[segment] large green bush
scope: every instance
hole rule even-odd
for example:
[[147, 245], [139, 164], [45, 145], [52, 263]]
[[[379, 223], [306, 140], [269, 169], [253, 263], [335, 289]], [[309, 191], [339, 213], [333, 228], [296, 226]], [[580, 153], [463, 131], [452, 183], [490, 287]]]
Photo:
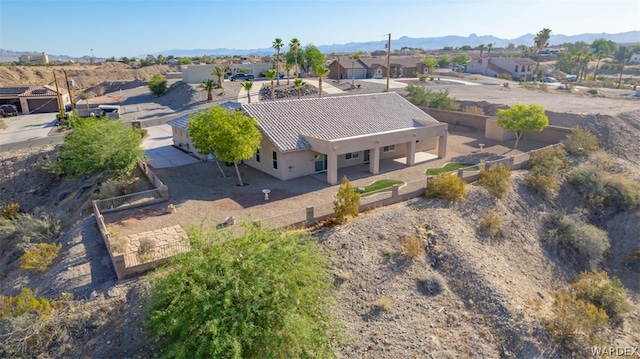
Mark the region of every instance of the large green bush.
[[611, 320], [617, 321], [624, 315], [632, 310], [632, 307], [627, 300], [626, 295], [626, 289], [618, 277], [609, 278], [608, 274], [604, 271], [595, 271], [583, 273], [577, 281], [570, 286], [570, 290], [576, 298], [592, 304], [605, 311]]
[[330, 263], [325, 253], [313, 238], [293, 233], [278, 233], [247, 225], [242, 236], [238, 238], [219, 238], [213, 231], [197, 230], [189, 234], [192, 245], [191, 252], [180, 255], [153, 280], [153, 291], [148, 307], [148, 328], [158, 341], [164, 356], [176, 358], [335, 358], [333, 347], [342, 330], [330, 312], [333, 301], [333, 279], [328, 270]]
[[597, 137], [591, 132], [587, 130], [580, 126], [576, 126], [571, 128], [571, 132], [563, 142], [562, 141], [564, 147], [569, 154], [576, 155], [588, 155], [596, 151], [599, 147], [599, 141]]
[[455, 201], [463, 198], [467, 196], [466, 187], [466, 182], [455, 175], [444, 173], [433, 177], [428, 180], [427, 187], [425, 194], [426, 197], [442, 199], [450, 201]]
[[568, 162], [566, 156], [566, 152], [561, 146], [555, 146], [546, 148], [533, 152], [528, 163], [530, 171], [526, 178], [528, 185], [535, 189], [550, 192], [559, 189], [558, 177], [568, 168]]
[[618, 175], [608, 173], [601, 168], [593, 165], [581, 165], [570, 172], [566, 180], [576, 191], [580, 195], [591, 204], [601, 205], [615, 210], [628, 211], [634, 210], [640, 206], [640, 183], [628, 179]]
[[166, 92], [167, 88], [167, 80], [164, 76], [160, 75], [154, 75], [149, 81], [148, 85], [151, 92], [156, 96], [160, 96]]
[[561, 215], [556, 220], [557, 229], [551, 231], [551, 235], [557, 240], [572, 247], [587, 261], [593, 266], [600, 261], [610, 246], [610, 243], [607, 232], [593, 225], [586, 223], [576, 216], [572, 215]]
[[349, 180], [344, 175], [340, 186], [336, 195], [336, 199], [334, 202], [334, 210], [338, 223], [342, 223], [349, 217], [354, 217], [358, 216], [361, 196], [359, 192], [355, 191]]

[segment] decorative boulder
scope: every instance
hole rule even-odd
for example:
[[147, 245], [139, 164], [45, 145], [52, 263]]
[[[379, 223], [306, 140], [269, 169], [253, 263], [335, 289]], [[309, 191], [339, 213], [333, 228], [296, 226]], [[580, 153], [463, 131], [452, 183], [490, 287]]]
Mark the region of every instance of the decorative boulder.
[[175, 206], [171, 204], [170, 204], [167, 206], [166, 213], [169, 214], [177, 213], [177, 210]]

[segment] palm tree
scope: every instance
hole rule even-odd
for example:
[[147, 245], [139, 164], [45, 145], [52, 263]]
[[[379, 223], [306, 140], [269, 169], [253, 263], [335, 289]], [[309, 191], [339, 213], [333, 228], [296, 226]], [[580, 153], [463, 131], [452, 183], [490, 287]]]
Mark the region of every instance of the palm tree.
[[425, 58], [421, 60], [422, 63], [426, 65], [429, 71], [429, 75], [431, 76], [434, 76], [435, 72], [435, 67], [437, 64], [438, 60], [433, 58]]
[[207, 91], [207, 101], [211, 101], [213, 100], [212, 91], [215, 87], [216, 86], [215, 82], [211, 79], [207, 79], [207, 80], [202, 81], [201, 87]]
[[315, 68], [315, 72], [319, 77], [319, 98], [323, 97], [322, 96], [322, 78], [328, 76], [330, 70], [323, 65], [321, 64], [317, 64]]
[[596, 56], [598, 61], [594, 70], [594, 81], [597, 81], [597, 70], [599, 66], [599, 64], [601, 60], [605, 55], [605, 52], [601, 50], [599, 50]]
[[[280, 51], [280, 50], [284, 45], [284, 44], [280, 38], [276, 38], [273, 42], [272, 47], [277, 50], [276, 59], [276, 72], [279, 72]], [[277, 78], [277, 85], [280, 86], [279, 79], [279, 75]]]
[[490, 57], [490, 53], [493, 48], [493, 44], [491, 43], [490, 42], [487, 46], [487, 56]]
[[624, 70], [626, 64], [631, 58], [636, 51], [640, 52], [640, 46], [636, 46], [633, 48], [626, 46], [620, 46], [618, 49], [619, 53], [616, 53], [616, 58], [622, 63], [621, 70], [617, 87], [619, 90], [621, 86], [621, 82]]
[[253, 82], [251, 81], [247, 81], [242, 83], [242, 87], [247, 91], [248, 101], [248, 103], [251, 103], [250, 92], [252, 88], [253, 84]]
[[224, 69], [218, 66], [214, 66], [214, 71], [211, 73], [216, 76], [218, 80], [219, 87], [223, 90], [223, 94], [224, 93], [223, 82], [223, 80], [225, 73]]
[[301, 45], [298, 39], [294, 38], [290, 40], [289, 46], [294, 55], [295, 65], [295, 77], [297, 78], [299, 77], [298, 58], [298, 52]]
[[285, 66], [285, 71], [287, 78], [287, 86], [290, 85], [290, 79], [289, 81], [290, 76], [289, 76], [292, 66], [290, 63], [286, 63]]
[[271, 69], [266, 72], [266, 76], [271, 82], [271, 100], [275, 99], [274, 98], [274, 79], [279, 76], [278, 75], [275, 69]]
[[352, 74], [351, 72], [352, 78], [352, 86], [354, 85], [355, 75], [354, 70], [355, 62], [361, 59], [361, 52], [356, 52], [352, 57]]
[[477, 48], [478, 49], [480, 50], [480, 57], [482, 57], [482, 54], [485, 49], [486, 49], [486, 45], [484, 44], [480, 44], [482, 45], [478, 45]]
[[[553, 31], [547, 28], [543, 28], [542, 30], [537, 33], [534, 39], [534, 48], [538, 54], [544, 47], [548, 45], [548, 41]], [[539, 79], [538, 73], [540, 62], [540, 60], [538, 56], [536, 67], [534, 72], [536, 81], [540, 80]]]
[[579, 52], [575, 55], [575, 59], [576, 65], [575, 64], [576, 74], [578, 79], [581, 78], [581, 72], [580, 74], [582, 59], [582, 55], [584, 55], [580, 52]]
[[297, 91], [297, 98], [300, 99], [301, 97], [301, 90], [306, 84], [302, 79], [298, 78], [297, 77], [294, 81], [294, 86], [296, 87]]
[[591, 62], [594, 58], [594, 54], [590, 52], [584, 56], [582, 66], [582, 76], [583, 80], [586, 80], [586, 78], [589, 62]]

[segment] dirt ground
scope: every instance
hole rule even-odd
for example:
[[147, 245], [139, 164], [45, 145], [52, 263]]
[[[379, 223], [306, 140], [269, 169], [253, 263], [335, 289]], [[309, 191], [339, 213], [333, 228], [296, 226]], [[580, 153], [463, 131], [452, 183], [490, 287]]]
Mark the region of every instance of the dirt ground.
[[[566, 201], [552, 202], [542, 200], [521, 187], [523, 172], [514, 174], [515, 183], [505, 199], [498, 201], [473, 184], [467, 199], [452, 204], [420, 198], [366, 213], [342, 226], [322, 229], [315, 234], [331, 255], [340, 298], [335, 311], [345, 321], [350, 341], [337, 351], [340, 358], [552, 358], [571, 357], [544, 330], [543, 323], [549, 312], [551, 300], [550, 293], [572, 281], [578, 273], [560, 252], [545, 241], [543, 219], [564, 206]], [[89, 216], [88, 204], [97, 185], [91, 177], [77, 183], [67, 183], [38, 169], [38, 159], [54, 155], [51, 148], [35, 150], [0, 154], [2, 166], [0, 180], [2, 206], [16, 200], [31, 213], [58, 212], [67, 219], [65, 233], [59, 240], [63, 247], [60, 258], [48, 272], [35, 274], [19, 269], [15, 261], [3, 275], [0, 290], [3, 295], [15, 295], [21, 287], [30, 287], [53, 299], [66, 291], [74, 295], [74, 308], [64, 315], [65, 336], [59, 337], [42, 358], [66, 357], [145, 358], [158, 355], [142, 328], [144, 299], [149, 287], [145, 277], [122, 281], [116, 279], [105, 247], [98, 235], [94, 219]], [[551, 123], [566, 126], [580, 124], [596, 132], [606, 150], [616, 156], [630, 178], [639, 178], [640, 146], [640, 100], [629, 91], [595, 96], [582, 92], [528, 90], [517, 87], [446, 85], [452, 96], [465, 105], [476, 104], [492, 115], [499, 108], [516, 102], [539, 103], [547, 108]], [[627, 247], [614, 246], [602, 266], [625, 281], [636, 309], [620, 326], [608, 332], [609, 344], [640, 347], [640, 289], [637, 285], [638, 267], [626, 267], [619, 259], [620, 254], [637, 247], [638, 216], [636, 212], [613, 218], [606, 227], [612, 237]], [[490, 210], [499, 213], [504, 224], [504, 232], [498, 240], [489, 240], [478, 233], [477, 224]], [[411, 259], [404, 254], [402, 244], [403, 235], [419, 235], [429, 244], [425, 254]], [[201, 92], [181, 92], [181, 101], [200, 100]], [[376, 303], [383, 298], [389, 299], [390, 307], [382, 310]], [[425, 230], [434, 230], [435, 236], [427, 236]], [[381, 91], [373, 85], [367, 91]], [[224, 96], [233, 96], [231, 87]]]

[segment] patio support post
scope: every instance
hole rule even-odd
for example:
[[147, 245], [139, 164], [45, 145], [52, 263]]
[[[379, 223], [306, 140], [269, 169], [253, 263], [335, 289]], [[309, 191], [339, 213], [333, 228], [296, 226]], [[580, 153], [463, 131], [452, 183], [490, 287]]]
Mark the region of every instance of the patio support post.
[[374, 147], [372, 151], [370, 151], [370, 153], [369, 172], [372, 174], [378, 174], [380, 170], [380, 148], [378, 147]]
[[447, 135], [445, 133], [444, 135], [438, 136], [438, 158], [444, 158], [447, 156], [446, 155]]
[[406, 162], [407, 166], [413, 166], [415, 163], [416, 142], [415, 140], [414, 140], [410, 141], [412, 142], [407, 143], [407, 150], [408, 148], [407, 154], [407, 158]]
[[338, 184], [337, 171], [338, 173], [337, 155], [334, 153], [328, 153], [327, 156], [327, 182], [332, 185]]

